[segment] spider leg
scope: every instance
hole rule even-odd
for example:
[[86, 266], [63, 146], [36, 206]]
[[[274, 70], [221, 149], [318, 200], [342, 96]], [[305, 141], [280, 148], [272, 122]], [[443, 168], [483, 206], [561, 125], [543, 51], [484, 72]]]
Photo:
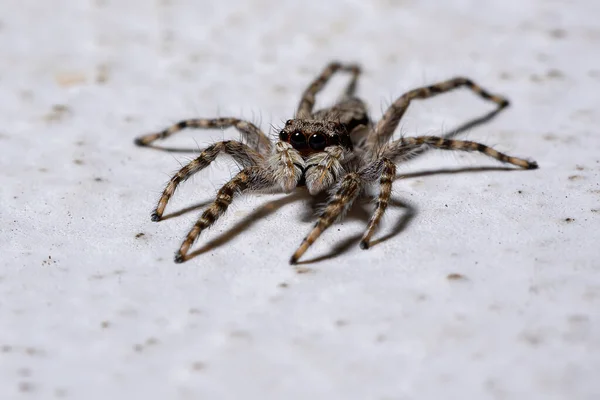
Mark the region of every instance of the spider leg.
[[424, 145], [439, 149], [448, 150], [477, 151], [502, 162], [514, 165], [524, 169], [534, 169], [538, 168], [538, 164], [534, 161], [530, 161], [505, 154], [483, 144], [471, 141], [456, 140], [433, 136], [419, 136], [417, 137], [405, 137], [388, 144], [381, 152], [382, 157], [390, 159], [395, 159], [402, 158]]
[[383, 167], [380, 176], [380, 190], [374, 213], [371, 217], [366, 231], [361, 239], [360, 246], [363, 249], [369, 249], [370, 240], [382, 217], [388, 205], [392, 190], [392, 183], [395, 177], [396, 171], [396, 165], [388, 159], [383, 159]]
[[254, 166], [263, 160], [262, 156], [248, 146], [240, 142], [234, 141], [225, 141], [216, 143], [203, 150], [201, 154], [178, 171], [170, 180], [166, 186], [158, 203], [156, 208], [152, 213], [150, 218], [154, 221], [160, 221], [168, 202], [173, 195], [178, 185], [194, 174], [207, 167], [222, 152], [226, 153], [233, 157], [235, 161], [244, 167]]
[[350, 207], [359, 194], [362, 185], [362, 181], [360, 177], [357, 173], [353, 172], [346, 175], [341, 182], [337, 190], [328, 203], [325, 209], [320, 216], [316, 224], [309, 234], [303, 240], [299, 247], [290, 259], [290, 264], [296, 264], [298, 260], [306, 251], [327, 228], [332, 225], [335, 220], [346, 212]]
[[306, 185], [311, 195], [317, 194], [333, 185], [337, 178], [342, 176], [344, 173], [342, 162], [344, 159], [344, 149], [340, 146], [331, 146], [324, 149], [324, 151], [316, 153], [307, 159], [305, 171]]
[[307, 87], [303, 94], [296, 113], [296, 118], [309, 118], [312, 112], [315, 102], [315, 97], [318, 92], [320, 92], [333, 75], [338, 71], [344, 71], [352, 73], [352, 78], [345, 91], [345, 96], [349, 97], [353, 95], [356, 88], [358, 78], [361, 71], [359, 66], [354, 64], [342, 64], [338, 62], [332, 62], [327, 65], [320, 75]]
[[460, 87], [467, 87], [482, 98], [493, 102], [497, 104], [500, 109], [508, 106], [509, 102], [506, 98], [490, 93], [469, 79], [462, 77], [458, 77], [429, 86], [414, 89], [400, 96], [386, 111], [381, 119], [369, 135], [368, 140], [368, 144], [370, 148], [374, 148], [378, 145], [384, 144], [390, 139], [407, 109], [413, 99], [425, 99], [433, 97], [439, 94], [445, 93]]
[[273, 182], [265, 176], [265, 171], [260, 167], [248, 167], [239, 172], [236, 176], [224, 185], [217, 193], [215, 201], [209, 205], [189, 232], [175, 256], [174, 260], [177, 264], [185, 261], [190, 248], [200, 235], [202, 231], [212, 226], [221, 215], [225, 213], [229, 206], [232, 202], [235, 195], [247, 191], [258, 190], [265, 189], [273, 185]]
[[296, 188], [303, 174], [305, 166], [305, 162], [300, 153], [296, 150], [288, 143], [279, 140], [275, 145], [275, 149], [271, 156], [267, 160], [268, 169], [277, 185], [287, 194]]
[[153, 133], [141, 136], [135, 139], [135, 143], [139, 146], [147, 146], [157, 140], [166, 138], [186, 128], [209, 129], [235, 127], [243, 136], [244, 140], [248, 142], [249, 146], [262, 154], [267, 154], [271, 148], [271, 143], [267, 136], [257, 127], [253, 124], [249, 122], [234, 118], [216, 118], [214, 119], [190, 119], [181, 121], [173, 125], [158, 133]]

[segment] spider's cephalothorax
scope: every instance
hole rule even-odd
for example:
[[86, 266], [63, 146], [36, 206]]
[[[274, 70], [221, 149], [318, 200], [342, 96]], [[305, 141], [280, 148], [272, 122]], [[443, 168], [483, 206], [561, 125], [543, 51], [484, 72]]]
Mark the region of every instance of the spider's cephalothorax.
[[340, 122], [332, 121], [289, 119], [279, 134], [279, 140], [288, 143], [305, 158], [315, 153], [324, 151], [326, 147], [335, 146], [342, 146], [345, 150], [352, 151], [353, 147], [348, 128], [349, 126]]
[[[189, 232], [175, 256], [175, 262], [182, 262], [192, 257], [189, 250], [202, 231], [210, 227], [227, 209], [235, 196], [243, 192], [263, 190], [279, 190], [289, 192], [304, 184], [312, 195], [328, 189], [331, 195], [316, 224], [292, 256], [290, 262], [295, 263], [321, 234], [348, 210], [367, 185], [379, 182], [379, 194], [374, 211], [359, 246], [366, 250], [389, 202], [397, 163], [404, 161], [420, 150], [426, 147], [447, 150], [474, 151], [525, 169], [538, 168], [535, 162], [507, 155], [480, 143], [433, 136], [404, 137], [391, 141], [392, 136], [411, 101], [415, 99], [424, 99], [462, 87], [468, 88], [481, 97], [494, 103], [501, 109], [509, 105], [505, 98], [490, 93], [466, 78], [458, 77], [436, 84], [411, 90], [395, 100], [375, 125], [370, 121], [365, 104], [354, 96], [360, 69], [357, 65], [334, 62], [329, 64], [304, 92], [294, 119], [288, 120], [279, 134], [279, 141], [273, 144], [261, 130], [252, 123], [235, 118], [195, 119], [182, 121], [160, 132], [141, 136], [134, 141], [139, 146], [149, 146], [156, 140], [166, 138], [185, 128], [216, 128], [235, 127], [243, 136], [246, 143], [238, 141], [223, 141], [215, 143], [203, 150], [200, 155], [182, 168], [170, 179], [152, 215], [152, 221], [161, 221], [168, 202], [179, 184], [206, 167], [221, 153], [229, 154], [243, 169], [218, 191], [215, 201], [205, 210]], [[316, 96], [335, 72], [344, 71], [351, 74], [351, 80], [339, 101], [330, 108], [313, 111]]]

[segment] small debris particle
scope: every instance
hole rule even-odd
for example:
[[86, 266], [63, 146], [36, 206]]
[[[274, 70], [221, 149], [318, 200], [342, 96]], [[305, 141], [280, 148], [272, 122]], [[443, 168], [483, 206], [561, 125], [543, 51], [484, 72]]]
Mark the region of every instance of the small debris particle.
[[49, 122], [60, 121], [64, 117], [72, 113], [71, 112], [70, 108], [66, 105], [60, 104], [56, 104], [54, 105], [53, 105], [50, 112], [44, 116], [44, 119]]
[[283, 282], [279, 284], [278, 287], [283, 288], [288, 288], [289, 286], [289, 284], [285, 282]]
[[107, 82], [109, 77], [109, 67], [105, 64], [100, 64], [97, 69], [96, 82], [98, 84], [103, 84]]
[[463, 275], [458, 273], [451, 273], [447, 275], [447, 279], [450, 280], [454, 280], [452, 281], [459, 280], [464, 280], [468, 279]]
[[338, 320], [334, 322], [337, 327], [343, 327], [348, 325], [348, 322], [344, 320]]
[[549, 33], [552, 38], [559, 39], [566, 37], [567, 33], [564, 29], [557, 28], [549, 31]]
[[78, 85], [82, 84], [86, 82], [86, 78], [85, 74], [77, 72], [62, 72], [55, 75], [55, 80], [59, 86], [64, 87], [69, 87]]
[[73, 160], [74, 164], [79, 165], [83, 165], [84, 163], [84, 161], [80, 159], [75, 159]]
[[547, 73], [547, 77], [551, 79], [560, 79], [564, 78], [564, 73], [561, 71], [557, 69], [549, 69]]
[[568, 223], [573, 222], [576, 220], [572, 218], [565, 218], [565, 219], [564, 221]]
[[138, 352], [142, 352], [143, 350], [143, 346], [140, 344], [135, 344], [133, 347], [134, 351]]
[[32, 392], [34, 389], [34, 385], [30, 382], [20, 382], [18, 386], [20, 392]]
[[102, 182], [104, 180], [102, 179], [103, 178], [98, 177], [94, 178], [94, 181], [98, 182]]
[[576, 180], [584, 179], [584, 177], [580, 175], [572, 175], [568, 177], [568, 179], [573, 181]]
[[313, 269], [305, 267], [296, 267], [296, 272], [299, 274], [306, 274], [315, 272]]
[[141, 232], [139, 234], [138, 232], [135, 236], [135, 238], [140, 238], [146, 235], [144, 234], [146, 233]]
[[188, 312], [188, 313], [193, 315], [197, 315], [201, 314], [201, 310], [197, 308], [190, 308]]
[[193, 369], [191, 370], [198, 371], [203, 370], [206, 368], [206, 364], [201, 362], [193, 362], [191, 368]]
[[102, 321], [101, 324], [101, 328], [106, 329], [110, 327], [110, 322], [108, 321]]

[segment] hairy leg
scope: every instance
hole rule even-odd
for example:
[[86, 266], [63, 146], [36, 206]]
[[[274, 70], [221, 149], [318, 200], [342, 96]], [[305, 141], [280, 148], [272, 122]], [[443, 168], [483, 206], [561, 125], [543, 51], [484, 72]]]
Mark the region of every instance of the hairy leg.
[[311, 195], [317, 194], [333, 185], [336, 180], [344, 174], [342, 163], [344, 159], [344, 149], [340, 146], [330, 146], [322, 152], [315, 153], [306, 160], [306, 170], [305, 168], [306, 185]]
[[342, 64], [338, 62], [332, 62], [326, 66], [326, 67], [322, 72], [308, 87], [303, 94], [296, 113], [296, 118], [309, 118], [314, 107], [316, 94], [320, 92], [333, 75], [338, 71], [344, 71], [352, 73], [352, 79], [345, 91], [345, 96], [348, 97], [352, 96], [355, 90], [357, 84], [357, 80], [360, 74], [360, 66], [353, 64]]
[[327, 228], [332, 225], [334, 221], [348, 210], [360, 192], [362, 184], [361, 178], [358, 174], [353, 172], [346, 175], [341, 182], [337, 190], [327, 204], [325, 209], [319, 218], [315, 226], [308, 235], [304, 239], [299, 247], [290, 259], [290, 264], [296, 264], [298, 260], [306, 251]]
[[461, 87], [467, 87], [482, 98], [493, 102], [497, 104], [500, 109], [509, 106], [509, 101], [503, 97], [490, 93], [469, 79], [462, 77], [458, 77], [446, 81], [429, 86], [419, 88], [409, 91], [398, 98], [386, 111], [381, 119], [369, 135], [368, 144], [371, 149], [384, 144], [389, 141], [412, 100], [417, 99], [425, 99], [433, 97], [440, 94], [448, 92]]
[[361, 239], [360, 246], [363, 249], [369, 249], [370, 241], [388, 205], [392, 190], [392, 183], [395, 178], [396, 170], [396, 165], [388, 159], [383, 159], [383, 168], [379, 179], [380, 185], [380, 191], [376, 205], [376, 209], [371, 217], [366, 231]]
[[408, 137], [402, 138], [389, 144], [380, 152], [381, 156], [391, 160], [400, 159], [405, 157], [413, 152], [421, 146], [427, 145], [433, 148], [447, 150], [475, 151], [482, 153], [499, 161], [517, 166], [524, 169], [536, 169], [538, 166], [535, 161], [530, 161], [505, 154], [483, 144], [471, 141], [456, 140], [433, 136], [421, 136], [417, 137]]
[[192, 119], [181, 121], [162, 131], [157, 133], [148, 134], [135, 139], [135, 143], [140, 146], [147, 146], [160, 139], [164, 139], [186, 128], [207, 129], [223, 128], [234, 127], [243, 135], [243, 139], [247, 142], [250, 147], [262, 154], [267, 154], [271, 148], [271, 143], [267, 136], [257, 127], [253, 124], [249, 122], [234, 118], [215, 118], [213, 119]]
[[201, 154], [178, 171], [170, 180], [165, 188], [156, 208], [152, 213], [151, 217], [153, 221], [160, 221], [168, 202], [173, 195], [179, 184], [186, 180], [194, 174], [207, 167], [221, 153], [226, 153], [233, 157], [235, 161], [244, 167], [255, 166], [264, 159], [261, 155], [243, 143], [235, 141], [225, 141], [216, 143], [203, 150]]
[[242, 170], [231, 180], [222, 187], [217, 193], [215, 201], [211, 203], [191, 229], [182, 243], [180, 248], [177, 252], [174, 259], [177, 264], [186, 261], [186, 257], [191, 247], [200, 235], [202, 231], [212, 226], [221, 215], [225, 213], [229, 206], [232, 202], [235, 195], [247, 191], [268, 189], [274, 183], [265, 176], [265, 171], [259, 167], [250, 167]]

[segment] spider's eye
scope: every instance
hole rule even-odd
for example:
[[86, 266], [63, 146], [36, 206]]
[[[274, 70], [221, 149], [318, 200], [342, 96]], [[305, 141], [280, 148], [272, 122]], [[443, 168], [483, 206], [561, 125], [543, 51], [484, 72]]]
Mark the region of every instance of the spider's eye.
[[289, 140], [289, 136], [287, 132], [283, 131], [281, 131], [279, 135], [279, 139], [284, 142], [287, 142]]
[[309, 139], [309, 146], [313, 149], [319, 151], [323, 150], [326, 146], [327, 142], [327, 140], [324, 134], [320, 133], [316, 133], [312, 135], [311, 135]]
[[293, 147], [297, 149], [303, 148], [307, 145], [306, 141], [306, 137], [300, 132], [296, 132], [291, 135], [291, 139], [290, 142]]

